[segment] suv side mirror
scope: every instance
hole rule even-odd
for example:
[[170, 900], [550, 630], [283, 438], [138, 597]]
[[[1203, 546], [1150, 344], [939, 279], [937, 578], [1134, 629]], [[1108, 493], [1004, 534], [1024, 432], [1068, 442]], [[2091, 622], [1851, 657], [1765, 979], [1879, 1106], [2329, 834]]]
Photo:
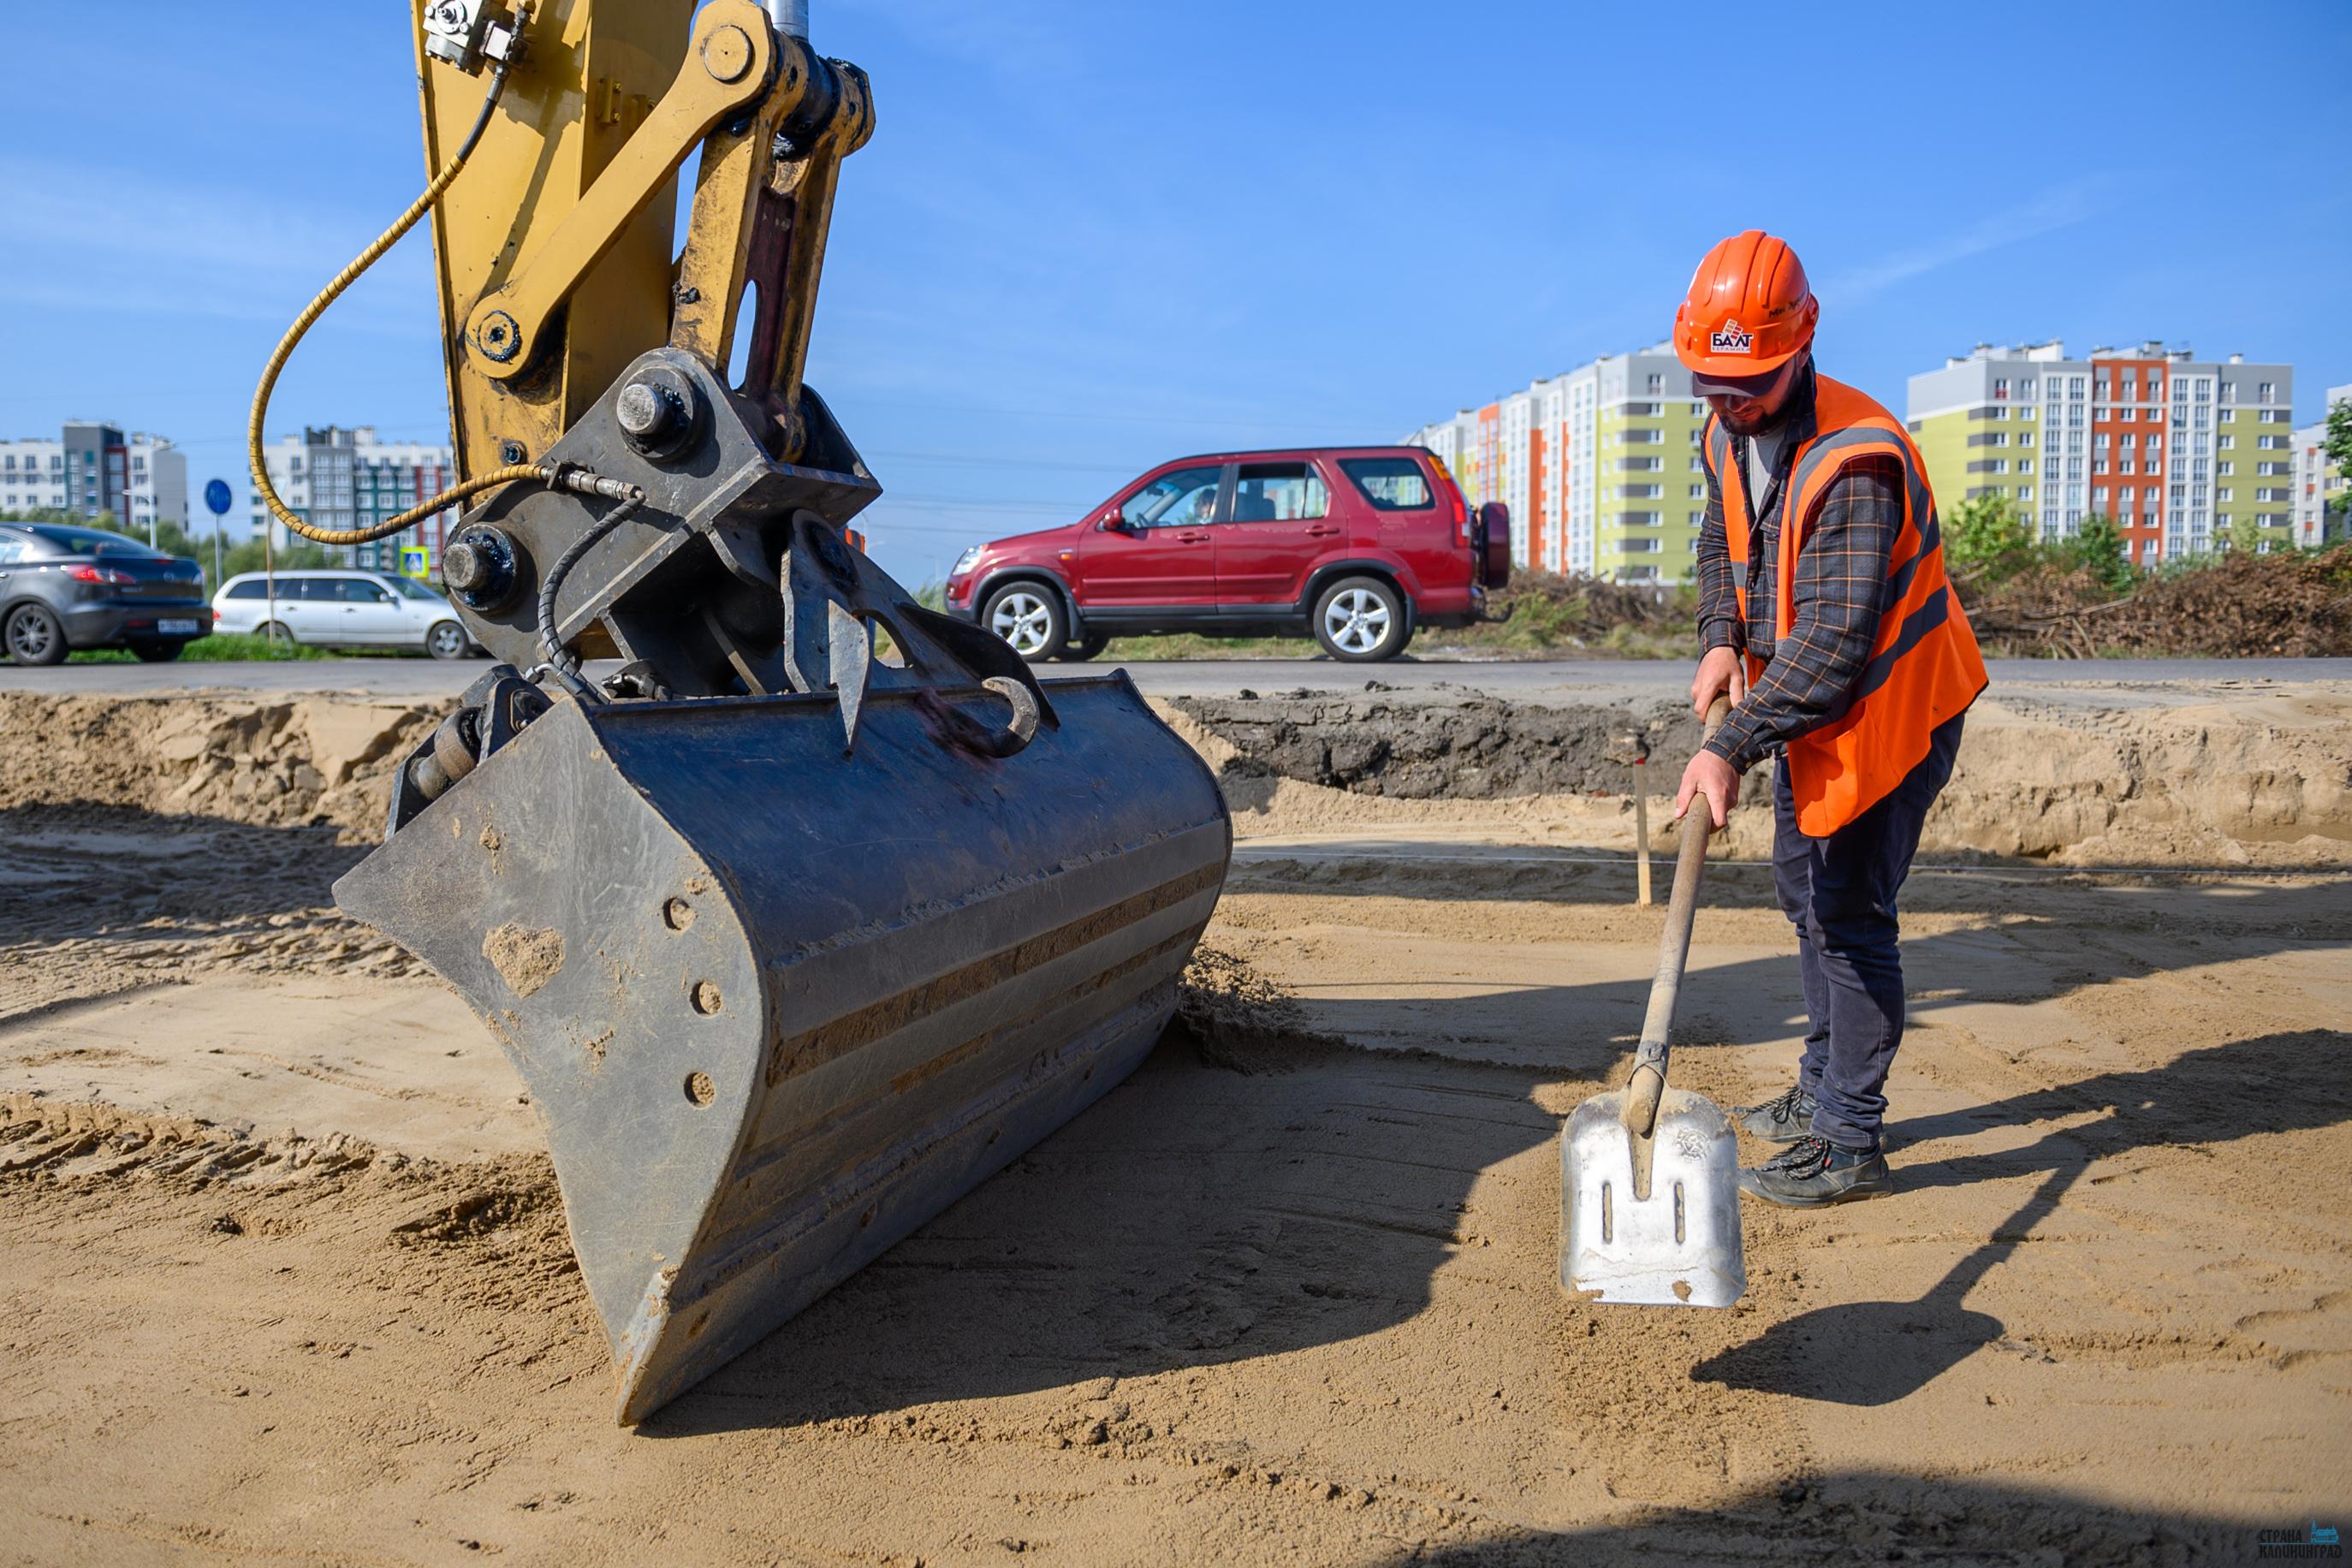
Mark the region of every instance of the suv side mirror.
[[1121, 509], [1114, 507], [1102, 518], [1101, 526], [1104, 530], [1129, 534], [1134, 534], [1141, 531], [1140, 525], [1128, 519]]

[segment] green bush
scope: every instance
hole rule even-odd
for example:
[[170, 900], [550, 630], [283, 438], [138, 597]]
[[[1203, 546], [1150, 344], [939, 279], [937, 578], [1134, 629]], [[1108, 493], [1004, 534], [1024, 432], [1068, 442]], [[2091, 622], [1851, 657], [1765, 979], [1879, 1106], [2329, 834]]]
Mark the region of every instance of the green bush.
[[2116, 592], [2123, 592], [2134, 584], [2138, 575], [2129, 560], [2126, 542], [2115, 520], [2103, 514], [2084, 519], [2073, 537], [2048, 547], [2061, 565], [2085, 571], [2104, 587]]

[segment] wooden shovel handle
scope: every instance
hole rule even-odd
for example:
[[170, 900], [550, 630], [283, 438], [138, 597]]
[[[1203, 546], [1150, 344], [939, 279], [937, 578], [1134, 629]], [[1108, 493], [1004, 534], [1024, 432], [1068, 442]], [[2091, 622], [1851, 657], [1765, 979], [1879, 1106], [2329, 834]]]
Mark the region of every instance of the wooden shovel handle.
[[[1694, 925], [1697, 894], [1713, 821], [1704, 797], [1695, 797], [1684, 817], [1675, 870], [1648, 1005], [1621, 1121], [1636, 1138], [1650, 1136], [1665, 1083], [1668, 1045]], [[1729, 701], [1718, 695], [1707, 711], [1704, 735], [1710, 741], [1728, 716]]]

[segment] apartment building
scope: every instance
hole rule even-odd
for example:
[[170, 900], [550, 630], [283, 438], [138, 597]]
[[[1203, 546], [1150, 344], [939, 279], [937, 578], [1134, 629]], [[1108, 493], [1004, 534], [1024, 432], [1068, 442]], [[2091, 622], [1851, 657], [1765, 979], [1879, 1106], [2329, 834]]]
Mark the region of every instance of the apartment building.
[[2115, 519], [2134, 563], [2144, 564], [2215, 552], [2248, 536], [2265, 551], [2291, 541], [2294, 479], [2292, 367], [2247, 362], [2239, 353], [2213, 362], [2149, 341], [2134, 349], [2099, 348], [2076, 360], [2054, 342], [2003, 348], [1984, 344], [1909, 381], [1907, 420], [1942, 507], [1987, 494], [2008, 499], [2035, 521], [2044, 539], [2070, 537], [2090, 515]]
[[1607, 356], [1418, 430], [1404, 438], [1444, 461], [1474, 505], [1499, 500], [1512, 511], [1514, 563], [1522, 568], [1593, 574], [1619, 581], [1675, 583], [1690, 577], [1706, 501], [1699, 448], [1706, 405], [1691, 397], [1688, 374], [1664, 343], [1639, 352]]
[[[2325, 411], [2321, 421], [2294, 431], [2292, 441], [2295, 465], [2294, 489], [2293, 536], [2296, 544], [2307, 547], [2341, 541], [2352, 533], [2352, 520], [2344, 510], [2352, 503], [2352, 476], [2328, 459], [2322, 447], [2327, 434]], [[2352, 384], [2329, 388], [2323, 410], [2332, 410], [2341, 404], [2352, 403]], [[2331, 517], [2329, 507], [2337, 509]]]
[[[303, 520], [323, 529], [344, 530], [372, 526], [392, 519], [446, 488], [454, 477], [454, 461], [448, 446], [382, 441], [373, 426], [330, 426], [283, 437], [264, 448], [267, 469], [282, 500]], [[337, 551], [343, 560], [355, 566], [391, 571], [427, 572], [437, 563], [440, 551], [457, 514], [451, 508], [392, 538]], [[295, 542], [289, 531], [272, 518], [257, 494], [252, 502], [252, 524], [256, 532], [268, 526], [280, 549]]]
[[58, 439], [32, 438], [0, 442], [0, 510], [58, 510], [93, 520], [104, 513], [131, 532], [148, 531], [159, 521], [187, 526], [188, 495], [185, 458], [169, 439], [142, 431], [125, 435], [121, 427], [97, 421], [68, 421]]

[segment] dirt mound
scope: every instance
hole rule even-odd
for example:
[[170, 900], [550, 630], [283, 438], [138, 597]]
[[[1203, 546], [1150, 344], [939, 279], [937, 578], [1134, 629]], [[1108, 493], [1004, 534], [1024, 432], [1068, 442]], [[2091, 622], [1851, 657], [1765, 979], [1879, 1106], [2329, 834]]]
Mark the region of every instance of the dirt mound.
[[1291, 1069], [1323, 1056], [1349, 1048], [1344, 1037], [1313, 1028], [1294, 993], [1274, 982], [1244, 960], [1213, 946], [1198, 947], [1180, 983], [1176, 1031], [1188, 1037], [1207, 1064], [1247, 1074]]
[[2323, 552], [2233, 553], [2191, 569], [2129, 578], [2121, 593], [2095, 569], [2052, 564], [2033, 566], [1990, 587], [1964, 589], [1972, 622], [1990, 650], [2012, 655], [2093, 656], [2104, 652], [2165, 658], [2352, 657], [2352, 545]]
[[440, 708], [324, 698], [269, 701], [252, 699], [53, 697], [12, 693], [0, 700], [0, 750], [15, 758], [38, 758], [39, 766], [10, 768], [0, 779], [0, 809], [37, 804], [98, 804], [275, 826], [324, 824], [359, 841], [380, 833], [390, 770], [438, 721]]

